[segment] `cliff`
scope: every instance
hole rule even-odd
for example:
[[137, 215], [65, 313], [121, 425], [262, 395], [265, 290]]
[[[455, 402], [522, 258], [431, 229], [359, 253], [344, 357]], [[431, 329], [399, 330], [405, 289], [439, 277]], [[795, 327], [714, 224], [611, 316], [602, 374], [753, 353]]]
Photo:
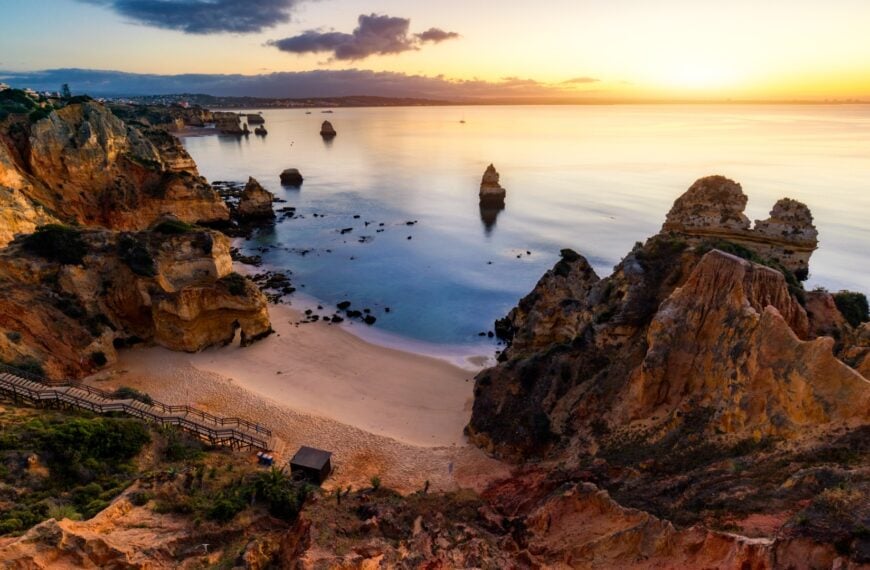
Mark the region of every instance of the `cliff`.
[[[830, 293], [804, 291], [795, 273], [803, 273], [817, 237], [807, 208], [787, 199], [778, 202], [770, 218], [750, 229], [743, 212], [747, 200], [738, 185], [718, 176], [699, 181], [674, 204], [662, 233], [635, 247], [606, 278], [600, 279], [581, 255], [569, 250], [495, 329], [509, 344], [496, 365], [476, 377], [472, 417], [466, 430], [472, 442], [499, 456], [527, 466], [538, 465], [546, 475], [520, 494], [591, 483], [609, 492], [616, 503], [581, 485], [524, 521], [530, 533], [530, 551], [545, 553], [545, 563], [583, 568], [605, 563], [632, 568], [633, 560], [658, 561], [668, 567], [708, 565], [780, 567], [785, 559], [799, 561], [819, 548], [828, 553], [809, 567], [830, 567], [833, 542], [853, 565], [865, 560], [866, 543], [855, 531], [868, 514], [848, 515], [833, 504], [870, 502], [869, 464], [865, 440], [870, 427], [869, 324], [849, 324]], [[766, 540], [758, 543], [704, 530], [711, 527], [728, 527]], [[607, 512], [626, 523], [602, 521], [602, 527], [589, 529], [589, 517]], [[801, 242], [806, 256], [791, 257]], [[820, 469], [834, 479], [819, 480]]]
[[152, 342], [174, 350], [197, 351], [209, 346], [231, 343], [238, 331], [243, 345], [271, 332], [266, 299], [249, 280], [233, 273], [228, 238], [217, 232], [185, 226], [178, 222], [164, 222], [151, 231], [117, 233], [104, 230], [78, 230], [54, 226], [17, 240], [0, 253], [0, 360], [25, 368], [39, 368], [51, 377], [79, 377], [115, 360], [117, 348], [140, 342]]
[[91, 100], [69, 104], [50, 112], [47, 117], [33, 122], [6, 120], [0, 135], [0, 199], [5, 207], [0, 227], [0, 246], [5, 245], [15, 234], [31, 231], [39, 224], [54, 220], [88, 226], [124, 230], [142, 230], [167, 214], [190, 223], [226, 220], [229, 212], [218, 195], [198, 173], [194, 163], [176, 138], [159, 129], [126, 124], [103, 105]]

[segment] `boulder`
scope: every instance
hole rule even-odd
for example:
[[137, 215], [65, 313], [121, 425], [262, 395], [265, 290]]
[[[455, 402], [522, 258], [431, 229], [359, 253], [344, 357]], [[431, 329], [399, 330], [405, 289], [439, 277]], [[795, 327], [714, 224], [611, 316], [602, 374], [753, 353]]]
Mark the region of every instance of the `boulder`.
[[504, 205], [506, 195], [506, 191], [499, 183], [500, 175], [491, 163], [487, 168], [482, 178], [479, 194], [480, 203], [493, 206]]
[[288, 168], [283, 171], [280, 175], [280, 180], [282, 185], [298, 187], [303, 184], [304, 179], [299, 170], [295, 168]]
[[251, 177], [241, 195], [237, 211], [239, 218], [244, 219], [271, 218], [275, 216], [273, 206], [274, 196], [260, 185], [257, 180]]
[[332, 124], [328, 121], [324, 121], [321, 128], [320, 135], [325, 139], [329, 139], [334, 138], [337, 134]]

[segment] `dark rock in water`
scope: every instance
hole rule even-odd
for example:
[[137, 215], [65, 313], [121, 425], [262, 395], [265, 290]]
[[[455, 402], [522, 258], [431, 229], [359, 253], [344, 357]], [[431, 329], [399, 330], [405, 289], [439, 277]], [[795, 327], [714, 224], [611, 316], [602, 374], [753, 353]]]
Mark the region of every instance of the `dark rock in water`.
[[353, 215], [354, 220], [355, 219], [357, 219], [361, 218], [361, 215]]
[[389, 307], [385, 307], [384, 310], [386, 313], [390, 313], [391, 312], [391, 308]]
[[282, 185], [297, 187], [302, 186], [304, 179], [299, 170], [295, 168], [288, 168], [283, 171], [280, 175], [280, 180]]
[[349, 301], [344, 301], [337, 304], [337, 308], [340, 310], [344, 310], [351, 306], [351, 302]]
[[274, 196], [260, 185], [257, 180], [251, 177], [242, 192], [239, 201], [237, 209], [237, 214], [240, 219], [253, 219], [274, 218], [273, 204]]
[[331, 318], [331, 322], [334, 323], [340, 323], [344, 321], [345, 320], [341, 317], [337, 315], [335, 315]]
[[500, 176], [492, 164], [490, 164], [483, 175], [479, 195], [480, 203], [495, 206], [499, 205], [504, 205], [506, 194], [506, 190], [499, 184]]
[[362, 312], [357, 310], [349, 310], [345, 311], [345, 313], [348, 318], [359, 318], [363, 316]]
[[364, 318], [365, 325], [366, 324], [370, 326], [376, 323], [377, 318], [371, 315], [366, 315]]
[[353, 228], [343, 228], [345, 229], [341, 229], [340, 232], [342, 235], [345, 234], [349, 233], [353, 231]]
[[255, 125], [261, 125], [265, 123], [265, 119], [259, 114], [247, 114], [247, 120], [248, 124]]
[[264, 126], [259, 126], [254, 129], [255, 136], [256, 135], [261, 136], [265, 136], [269, 133], [268, 132]]
[[325, 139], [330, 139], [334, 138], [337, 134], [332, 124], [328, 121], [324, 121], [321, 128], [320, 135]]
[[412, 240], [412, 236], [408, 236], [407, 239], [408, 240]]

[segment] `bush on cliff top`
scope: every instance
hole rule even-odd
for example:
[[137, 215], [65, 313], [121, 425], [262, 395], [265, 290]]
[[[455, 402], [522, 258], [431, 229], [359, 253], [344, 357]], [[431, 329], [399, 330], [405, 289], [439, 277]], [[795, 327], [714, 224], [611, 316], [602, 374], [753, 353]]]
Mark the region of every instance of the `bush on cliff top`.
[[38, 228], [34, 233], [23, 238], [23, 245], [24, 249], [47, 260], [66, 265], [82, 265], [85, 256], [88, 252], [88, 248], [82, 237], [81, 232], [74, 228], [58, 224], [49, 224]]
[[863, 293], [847, 291], [842, 291], [833, 295], [835, 303], [838, 309], [849, 324], [856, 328], [865, 322], [870, 321], [870, 306], [868, 306], [868, 299]]

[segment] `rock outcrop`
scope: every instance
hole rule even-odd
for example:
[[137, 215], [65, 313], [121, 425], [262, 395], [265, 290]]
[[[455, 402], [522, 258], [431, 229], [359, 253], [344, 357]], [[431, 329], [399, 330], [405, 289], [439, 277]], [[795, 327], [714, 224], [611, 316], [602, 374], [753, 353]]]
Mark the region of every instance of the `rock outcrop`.
[[722, 176], [711, 176], [697, 181], [676, 202], [668, 214], [662, 230], [698, 240], [711, 240], [720, 239], [735, 243], [747, 248], [764, 259], [779, 263], [801, 278], [806, 278], [810, 257], [818, 245], [818, 236], [811, 213], [805, 204], [788, 198], [781, 199], [774, 206], [767, 220], [756, 221], [754, 229], [744, 212], [748, 199], [739, 184]]
[[233, 273], [228, 237], [213, 231], [185, 227], [177, 222], [165, 222], [149, 232], [118, 233], [102, 230], [63, 230], [53, 241], [75, 243], [81, 260], [52, 258], [52, 254], [32, 252], [33, 236], [19, 239], [0, 253], [0, 360], [22, 367], [37, 367], [51, 377], [79, 377], [115, 360], [117, 348], [139, 342], [152, 342], [175, 350], [196, 351], [209, 346], [231, 343], [240, 330], [242, 344], [251, 342], [271, 332], [266, 299], [248, 279]]
[[66, 223], [125, 230], [142, 230], [167, 214], [190, 223], [226, 220], [229, 214], [225, 204], [204, 179], [199, 176], [194, 163], [176, 138], [159, 129], [142, 129], [128, 125], [99, 103], [87, 101], [72, 104], [52, 112], [49, 116], [15, 132], [16, 136], [0, 136], [0, 198], [9, 208], [0, 219], [0, 246], [5, 245], [17, 233], [33, 231], [36, 225], [58, 220]]
[[500, 176], [494, 167], [491, 163], [487, 168], [482, 178], [479, 194], [480, 203], [486, 205], [495, 206], [504, 205], [506, 194], [506, 190], [499, 184]]
[[241, 124], [241, 115], [231, 112], [215, 112], [213, 115], [215, 123], [215, 127], [221, 134], [238, 136], [249, 135], [249, 131], [247, 123]]
[[325, 139], [330, 139], [334, 138], [337, 134], [332, 124], [328, 121], [324, 121], [321, 126], [320, 135]]
[[302, 186], [304, 179], [299, 170], [295, 168], [288, 168], [283, 171], [280, 175], [280, 180], [282, 185], [297, 187]]
[[240, 219], [245, 220], [272, 218], [275, 216], [273, 208], [274, 196], [260, 185], [257, 180], [251, 177], [248, 181], [244, 189], [241, 194], [237, 209], [237, 214]]

